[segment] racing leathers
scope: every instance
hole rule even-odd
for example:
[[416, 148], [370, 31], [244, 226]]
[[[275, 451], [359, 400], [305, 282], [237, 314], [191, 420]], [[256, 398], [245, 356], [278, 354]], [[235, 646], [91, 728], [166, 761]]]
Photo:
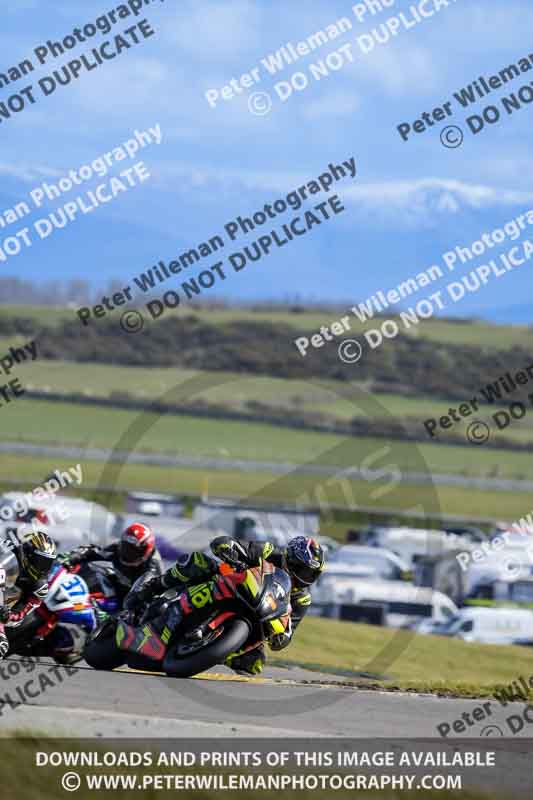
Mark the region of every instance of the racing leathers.
[[104, 548], [95, 545], [83, 546], [74, 550], [62, 559], [64, 564], [68, 568], [97, 561], [108, 561], [113, 565], [117, 578], [115, 589], [117, 593], [117, 597], [121, 605], [135, 582], [142, 576], [148, 581], [163, 574], [163, 563], [159, 553], [156, 548], [149, 558], [138, 565], [125, 565], [120, 559], [120, 542], [115, 542]]
[[[218, 561], [202, 552], [197, 551], [190, 553], [184, 553], [177, 559], [176, 563], [161, 576], [149, 581], [136, 593], [128, 598], [125, 605], [135, 609], [153, 597], [169, 589], [183, 588], [207, 581], [217, 573], [220, 565]], [[238, 541], [228, 536], [216, 537], [211, 544], [211, 549], [221, 560], [234, 566], [254, 567], [260, 564], [261, 560], [266, 560], [279, 568], [286, 569], [285, 551], [267, 542], [250, 542], [246, 547]], [[311, 603], [311, 595], [307, 587], [300, 585], [292, 577], [291, 606], [291, 619], [288, 629], [283, 633], [273, 635], [269, 640], [269, 645], [272, 650], [280, 650], [288, 646], [295, 630], [305, 615]], [[251, 674], [260, 674], [266, 660], [264, 646], [261, 644], [250, 647], [245, 645], [243, 649], [227, 657], [226, 664], [236, 671]], [[167, 619], [165, 625], [170, 626]]]
[[[0, 658], [5, 657], [10, 649], [6, 634], [5, 627], [23, 629], [33, 611], [40, 606], [48, 592], [48, 582], [46, 576], [31, 576], [23, 566], [22, 545], [15, 545], [13, 540], [0, 541], [0, 554], [4, 553], [7, 558], [14, 557], [17, 563], [15, 569], [16, 579], [8, 580], [10, 570], [4, 558], [0, 559], [0, 619]], [[6, 605], [10, 595], [16, 596], [16, 601], [12, 606]]]

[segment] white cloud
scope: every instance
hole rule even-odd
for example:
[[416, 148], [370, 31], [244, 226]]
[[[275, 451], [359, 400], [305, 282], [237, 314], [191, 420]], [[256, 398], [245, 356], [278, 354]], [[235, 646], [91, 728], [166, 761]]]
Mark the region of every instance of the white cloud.
[[362, 214], [374, 223], [382, 224], [388, 222], [401, 223], [414, 227], [427, 228], [437, 226], [444, 216], [456, 215], [461, 211], [475, 211], [533, 204], [533, 192], [499, 188], [480, 184], [472, 184], [460, 181], [436, 178], [426, 178], [412, 181], [381, 182], [355, 185], [344, 191], [340, 189], [339, 194], [343, 200], [352, 207], [356, 213]]
[[[362, 215], [374, 224], [404, 223], [414, 227], [431, 228], [444, 216], [456, 215], [462, 211], [472, 211], [533, 205], [533, 191], [524, 191], [437, 177], [427, 177], [416, 180], [355, 183], [342, 179], [334, 189], [342, 200], [358, 216]], [[215, 194], [240, 197], [246, 192], [253, 192], [259, 206], [274, 195], [282, 195], [304, 185], [323, 170], [311, 169], [304, 174], [300, 172], [267, 172], [194, 165], [183, 163], [159, 165], [155, 179], [161, 187], [168, 185], [175, 191], [177, 186], [186, 194], [198, 188], [204, 193], [209, 189]]]
[[386, 182], [356, 185], [342, 192], [342, 196], [359, 203], [374, 207], [391, 206], [399, 208], [406, 207], [412, 202], [424, 197], [441, 201], [445, 195], [448, 199], [445, 206], [450, 204], [450, 197], [461, 207], [468, 207], [472, 209], [514, 205], [533, 202], [533, 192], [509, 190], [477, 184], [469, 184], [456, 180], [433, 178], [425, 178], [420, 180], [408, 181]]
[[[413, 198], [422, 196], [447, 197], [442, 207], [450, 207], [451, 197], [462, 207], [479, 208], [505, 206], [533, 202], [533, 191], [522, 191], [435, 177], [428, 177], [414, 180], [353, 183], [349, 186], [342, 180], [336, 185], [343, 198], [373, 207], [385, 206], [403, 207], [412, 202]], [[193, 185], [215, 185], [256, 190], [285, 192], [305, 184], [313, 178], [319, 170], [311, 169], [307, 172], [266, 172], [234, 168], [193, 165], [184, 161], [161, 165], [162, 180], [168, 180], [173, 186], [176, 176]]]

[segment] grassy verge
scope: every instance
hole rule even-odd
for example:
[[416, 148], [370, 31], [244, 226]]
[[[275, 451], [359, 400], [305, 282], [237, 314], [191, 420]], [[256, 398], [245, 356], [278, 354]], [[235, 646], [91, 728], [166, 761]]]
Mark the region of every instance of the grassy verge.
[[[498, 685], [507, 685], [522, 675], [527, 680], [533, 673], [533, 664], [530, 651], [524, 647], [483, 645], [442, 637], [420, 635], [405, 631], [311, 617], [306, 619], [290, 647], [283, 655], [284, 662], [302, 665], [327, 671], [341, 670], [345, 673], [362, 673], [382, 674], [387, 677], [369, 682], [361, 678], [360, 685], [370, 685], [381, 688], [400, 689], [464, 697], [490, 697]], [[326, 640], [329, 647], [323, 648]], [[533, 700], [533, 689], [529, 696]]]
[[[361, 436], [356, 438], [321, 432], [289, 429], [266, 424], [192, 417], [163, 415], [158, 418], [135, 445], [136, 450], [187, 455], [303, 464], [312, 462], [343, 467], [361, 465], [366, 455], [375, 471], [384, 460], [404, 471], [424, 471], [424, 463], [431, 472], [482, 476], [493, 475], [510, 478], [533, 479], [533, 464], [528, 452], [513, 452], [503, 449], [487, 449], [473, 445], [451, 446], [435, 443], [420, 444]], [[143, 419], [144, 412], [24, 398], [8, 407], [0, 417], [0, 438], [4, 440], [111, 448], [117, 445], [122, 434], [136, 421]], [[149, 421], [154, 417], [146, 412], [145, 419]], [[379, 452], [388, 454], [386, 458], [376, 456]]]
[[[104, 475], [104, 487], [120, 492], [127, 490], [161, 491], [199, 497], [207, 489], [210, 496], [241, 498], [252, 502], [299, 503], [322, 509], [322, 533], [343, 538], [348, 528], [364, 520], [357, 508], [364, 507], [375, 508], [377, 512], [390, 508], [408, 511], [419, 510], [431, 514], [440, 512], [449, 514], [515, 520], [531, 511], [531, 498], [527, 493], [486, 491], [440, 486], [433, 489], [427, 486], [401, 485], [388, 492], [376, 493], [374, 484], [362, 481], [348, 481], [322, 476], [290, 474], [283, 477], [265, 472], [199, 469], [186, 469], [145, 465], [126, 464], [115, 477], [115, 472]], [[2, 454], [0, 478], [20, 479], [20, 488], [30, 489], [41, 484], [46, 476], [55, 469], [65, 469], [78, 461], [82, 461], [83, 481], [82, 487], [97, 486], [102, 480], [104, 466], [102, 462], [71, 458], [58, 458], [32, 457]], [[337, 506], [345, 511], [332, 510], [329, 506]], [[116, 503], [110, 502], [115, 509], [121, 507]]]

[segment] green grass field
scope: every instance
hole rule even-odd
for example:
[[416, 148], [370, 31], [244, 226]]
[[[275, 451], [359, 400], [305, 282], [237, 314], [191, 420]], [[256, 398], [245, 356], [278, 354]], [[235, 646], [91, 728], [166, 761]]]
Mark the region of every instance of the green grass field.
[[[179, 388], [201, 377], [210, 387], [197, 396], [208, 402], [239, 411], [246, 411], [248, 402], [256, 402], [293, 411], [319, 413], [344, 421], [366, 416], [364, 410], [357, 400], [361, 390], [355, 385], [332, 381], [308, 381], [248, 375], [226, 372], [187, 370], [172, 368], [149, 368], [39, 360], [19, 365], [17, 372], [27, 389], [65, 393], [82, 392], [95, 397], [109, 397], [114, 393], [123, 392], [142, 400], [163, 399], [167, 402], [178, 401], [193, 401], [196, 395], [183, 395]], [[408, 420], [424, 434], [423, 422], [427, 419], [436, 419], [448, 414], [450, 407], [458, 409], [459, 401], [443, 401], [421, 396], [412, 397], [393, 394], [373, 393], [372, 397], [376, 402], [376, 415], [382, 417], [390, 416], [399, 421]], [[533, 446], [533, 413], [518, 423], [514, 423], [501, 435], [490, 416], [502, 406], [481, 407], [480, 412], [463, 419], [447, 431], [442, 429], [438, 433], [439, 441], [445, 442], [450, 435], [466, 435], [467, 426], [474, 419], [486, 420], [493, 429], [493, 434], [519, 443], [530, 442]]]
[[528, 452], [513, 452], [470, 445], [452, 446], [436, 443], [419, 444], [368, 437], [349, 437], [321, 432], [303, 431], [256, 423], [198, 418], [187, 416], [154, 416], [145, 412], [22, 398], [6, 407], [0, 415], [0, 436], [3, 440], [112, 448], [128, 446], [127, 442], [120, 445], [121, 436], [136, 422], [154, 423], [142, 437], [128, 438], [129, 446], [139, 450], [202, 457], [231, 458], [301, 464], [313, 463], [343, 467], [366, 465], [375, 470], [391, 463], [401, 470], [439, 472], [485, 476], [490, 475], [519, 478], [533, 478], [533, 463]]
[[[81, 459], [83, 471], [83, 488], [100, 487], [119, 491], [132, 490], [160, 491], [198, 497], [207, 489], [211, 496], [224, 496], [258, 502], [306, 504], [322, 510], [321, 533], [344, 540], [347, 528], [351, 527], [350, 518], [339, 519], [328, 508], [337, 507], [353, 513], [362, 507], [375, 508], [377, 512], [389, 508], [433, 514], [446, 513], [451, 515], [514, 520], [530, 512], [533, 504], [528, 493], [484, 491], [443, 486], [434, 488], [407, 484], [378, 495], [367, 482], [341, 480], [327, 477], [292, 474], [281, 476], [266, 472], [177, 468], [131, 464], [114, 469], [101, 462]], [[2, 475], [20, 483], [16, 488], [28, 490], [42, 483], [45, 477], [54, 469], [65, 469], [79, 461], [74, 458], [33, 457], [7, 454], [2, 456]]]
[[[349, 673], [370, 672], [388, 677], [371, 682], [375, 685], [469, 697], [486, 697], [492, 695], [499, 685], [508, 685], [520, 675], [527, 677], [533, 674], [533, 665], [528, 648], [479, 644], [445, 637], [420, 635], [409, 631], [310, 617], [298, 628], [298, 634], [279, 660], [284, 662], [313, 665], [317, 669], [342, 669]], [[328, 640], [328, 649], [324, 650], [324, 640]], [[528, 696], [533, 700], [533, 688]]]
[[[303, 431], [262, 424], [181, 416], [163, 416], [140, 436], [120, 446], [144, 451], [207, 458], [222, 458], [347, 467], [369, 463], [374, 471], [389, 466], [383, 481], [390, 481], [390, 467], [405, 471], [445, 473], [533, 480], [533, 464], [528, 451], [514, 452], [504, 448], [489, 449], [468, 444], [447, 446], [442, 432], [440, 442], [426, 441], [416, 444], [369, 437], [348, 438], [328, 433]], [[345, 420], [365, 414], [357, 404], [357, 387], [345, 383], [304, 381], [190, 370], [140, 368], [39, 360], [19, 367], [17, 373], [26, 387], [59, 392], [81, 392], [106, 398], [115, 392], [126, 392], [146, 401], [163, 397], [172, 402], [173, 388], [200, 377], [210, 387], [199, 396], [207, 402], [245, 411], [251, 401], [298, 411], [319, 412]], [[122, 435], [134, 421], [144, 418], [142, 412], [23, 399], [0, 409], [0, 434], [1, 440], [108, 448], [118, 447]], [[282, 479], [254, 468], [245, 472], [152, 468], [132, 465], [127, 468], [128, 481], [124, 486], [201, 494], [203, 474], [208, 474], [212, 494], [247, 496], [261, 490], [273, 501], [291, 500], [314, 492], [317, 480], [329, 481], [328, 502], [345, 506], [351, 503], [327, 477], [292, 475]], [[515, 518], [530, 510], [527, 494], [479, 492], [442, 486], [436, 493], [444, 513]], [[429, 321], [424, 331], [433, 330], [437, 339], [477, 343], [500, 347], [530, 343], [530, 328]], [[423, 419], [444, 415], [451, 404], [431, 398], [376, 394], [376, 417], [410, 418], [423, 431]], [[349, 481], [360, 506], [410, 508], [432, 491], [426, 487], [405, 485], [382, 499], [369, 482]], [[315, 327], [330, 317], [313, 311], [297, 315], [286, 311], [257, 313], [239, 309], [199, 311], [199, 315], [213, 322], [262, 318]], [[3, 313], [30, 316], [41, 322], [56, 324], [59, 319], [72, 318], [73, 310], [30, 307], [3, 307]], [[533, 444], [533, 426], [529, 418], [506, 429], [504, 436], [509, 439]], [[454, 426], [453, 433], [464, 434], [467, 422]], [[17, 471], [14, 477], [27, 478], [24, 472]], [[195, 397], [175, 398], [193, 402]], [[11, 477], [6, 465], [2, 474]]]

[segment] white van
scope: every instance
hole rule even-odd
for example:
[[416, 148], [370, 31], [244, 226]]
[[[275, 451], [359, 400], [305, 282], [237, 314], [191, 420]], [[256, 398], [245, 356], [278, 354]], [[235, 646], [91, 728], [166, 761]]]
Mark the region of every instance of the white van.
[[411, 570], [419, 557], [435, 557], [454, 550], [470, 550], [475, 546], [471, 539], [441, 530], [412, 528], [406, 527], [376, 527], [362, 537], [361, 544], [366, 544], [375, 547], [387, 548], [408, 562]]
[[415, 586], [404, 581], [361, 579], [348, 574], [337, 573], [327, 571], [312, 589], [313, 604], [310, 608], [321, 615], [334, 618], [397, 627], [415, 626], [422, 621], [430, 621], [434, 623], [444, 623], [458, 613], [457, 605], [446, 595], [430, 588]]
[[533, 644], [533, 611], [525, 609], [484, 607], [482, 608], [463, 608], [451, 619], [443, 625], [437, 625], [429, 632], [463, 639], [465, 641], [504, 645], [517, 644]]

